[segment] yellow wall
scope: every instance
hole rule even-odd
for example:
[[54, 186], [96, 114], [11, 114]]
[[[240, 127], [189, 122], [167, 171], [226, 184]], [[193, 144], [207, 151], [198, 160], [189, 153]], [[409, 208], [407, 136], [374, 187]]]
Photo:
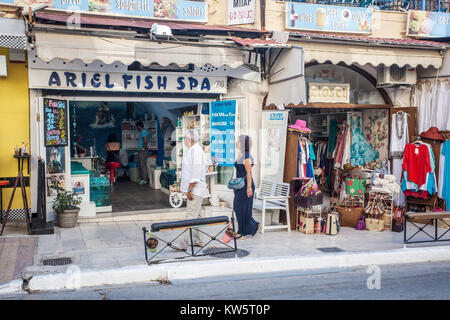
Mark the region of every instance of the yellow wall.
[[[0, 177], [13, 177], [17, 176], [17, 160], [13, 158], [14, 150], [15, 145], [20, 146], [22, 142], [29, 143], [30, 139], [29, 118], [29, 101], [28, 78], [27, 63], [9, 63], [9, 50], [5, 48], [0, 48], [0, 55], [6, 55], [8, 76], [6, 77], [0, 77]], [[13, 204], [13, 209], [20, 208], [24, 208], [19, 190], [17, 190]], [[12, 189], [3, 189], [3, 210], [6, 210]], [[28, 194], [28, 203], [30, 206], [30, 201], [29, 188], [27, 188]], [[24, 175], [28, 176], [27, 172], [25, 167]]]

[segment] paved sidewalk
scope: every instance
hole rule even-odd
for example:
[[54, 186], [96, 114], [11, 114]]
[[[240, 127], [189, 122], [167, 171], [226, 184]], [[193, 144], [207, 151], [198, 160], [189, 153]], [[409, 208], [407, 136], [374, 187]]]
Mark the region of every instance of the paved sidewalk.
[[[21, 278], [20, 274], [24, 272], [34, 275], [45, 273], [64, 273], [69, 266], [43, 266], [42, 260], [50, 258], [69, 257], [73, 259], [73, 264], [82, 270], [97, 270], [139, 265], [145, 265], [142, 226], [150, 227], [153, 222], [145, 220], [141, 217], [134, 221], [81, 223], [75, 228], [66, 229], [55, 227], [54, 235], [26, 236], [26, 225], [21, 222], [15, 222], [8, 224], [1, 240], [9, 244], [12, 254], [3, 250], [6, 259], [0, 259], [7, 267], [8, 272], [1, 272], [0, 283]], [[315, 256], [325, 256], [329, 253], [319, 250], [332, 248], [331, 253], [340, 252], [354, 253], [359, 252], [391, 250], [403, 248], [403, 233], [358, 231], [352, 228], [343, 227], [338, 235], [332, 236], [321, 234], [312, 234], [308, 235], [295, 231], [270, 231], [245, 240], [238, 240], [238, 249], [245, 250], [248, 254], [242, 259], [253, 258], [265, 258]], [[182, 231], [175, 231], [160, 232], [156, 235], [168, 240]], [[215, 260], [222, 258], [208, 256], [200, 258], [187, 258], [186, 261]], [[171, 257], [180, 253], [167, 248], [160, 257]], [[446, 245], [444, 242], [435, 244], [409, 245], [409, 247], [440, 246]], [[216, 232], [222, 227], [212, 226], [205, 229], [208, 233]], [[255, 220], [260, 221], [261, 215], [255, 214]], [[217, 242], [209, 247], [220, 247]], [[428, 232], [432, 235], [432, 227], [428, 227]], [[416, 239], [426, 239], [424, 236]], [[410, 227], [412, 233], [414, 229]]]

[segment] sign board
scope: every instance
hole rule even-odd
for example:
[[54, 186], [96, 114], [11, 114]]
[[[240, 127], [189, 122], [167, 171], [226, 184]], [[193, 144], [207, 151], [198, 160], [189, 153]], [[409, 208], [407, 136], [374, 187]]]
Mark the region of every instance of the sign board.
[[255, 22], [255, 0], [228, 0], [228, 25], [251, 24]]
[[308, 103], [350, 103], [350, 84], [317, 83], [309, 83], [308, 99]]
[[[164, 20], [175, 20], [197, 22], [207, 22], [207, 2], [179, 0], [41, 0], [35, 3], [42, 5], [45, 4], [50, 8], [66, 10], [72, 12], [88, 12], [98, 14], [129, 16], [136, 16], [152, 18], [156, 18]], [[0, 0], [0, 3], [7, 3], [28, 8], [35, 1], [23, 0]]]
[[215, 162], [220, 166], [230, 167], [234, 166], [235, 158], [235, 148], [236, 100], [226, 100], [222, 101], [211, 102], [210, 107], [211, 138], [211, 157], [214, 163]]
[[67, 146], [68, 144], [67, 112], [67, 100], [61, 100], [51, 99], [43, 98], [44, 108], [44, 132], [45, 146], [48, 147]]
[[373, 8], [339, 6], [325, 5], [309, 4], [293, 2], [287, 2], [285, 8], [286, 12], [285, 17], [286, 29], [335, 32], [352, 33], [368, 34], [372, 33], [373, 25]]
[[262, 124], [261, 147], [261, 177], [268, 178], [275, 181], [283, 182], [285, 156], [286, 138], [289, 111], [270, 110], [270, 111], [262, 111]]
[[427, 37], [431, 38], [435, 37], [439, 38], [444, 37], [450, 37], [450, 13], [438, 12], [431, 12], [415, 10], [409, 10], [408, 13], [407, 32], [407, 36], [418, 37]]
[[94, 91], [112, 91], [174, 93], [227, 93], [227, 82], [226, 77], [202, 76], [195, 76], [187, 74], [169, 74], [142, 72], [116, 73], [64, 71], [58, 70], [31, 69], [29, 76], [29, 87], [35, 89], [85, 90]]

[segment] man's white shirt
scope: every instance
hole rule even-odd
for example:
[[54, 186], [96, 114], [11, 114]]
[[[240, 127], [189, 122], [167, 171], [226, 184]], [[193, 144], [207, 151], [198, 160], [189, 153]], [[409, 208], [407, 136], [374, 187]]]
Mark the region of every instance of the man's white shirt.
[[208, 194], [206, 182], [206, 172], [208, 167], [207, 158], [199, 143], [196, 143], [188, 150], [183, 158], [181, 174], [181, 179], [180, 190], [183, 192], [188, 192], [190, 182], [191, 183], [196, 183], [193, 189], [193, 194], [200, 197], [205, 198]]

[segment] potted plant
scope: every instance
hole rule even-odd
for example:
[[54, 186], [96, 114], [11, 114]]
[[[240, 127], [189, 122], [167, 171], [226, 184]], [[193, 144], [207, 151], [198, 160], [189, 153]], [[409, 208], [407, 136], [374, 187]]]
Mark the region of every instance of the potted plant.
[[57, 213], [57, 222], [59, 227], [64, 228], [70, 228], [75, 227], [77, 222], [78, 216], [80, 209], [78, 206], [81, 202], [81, 197], [77, 196], [73, 191], [67, 191], [58, 184], [56, 183], [52, 183], [51, 188], [55, 190], [57, 194], [52, 207]]

